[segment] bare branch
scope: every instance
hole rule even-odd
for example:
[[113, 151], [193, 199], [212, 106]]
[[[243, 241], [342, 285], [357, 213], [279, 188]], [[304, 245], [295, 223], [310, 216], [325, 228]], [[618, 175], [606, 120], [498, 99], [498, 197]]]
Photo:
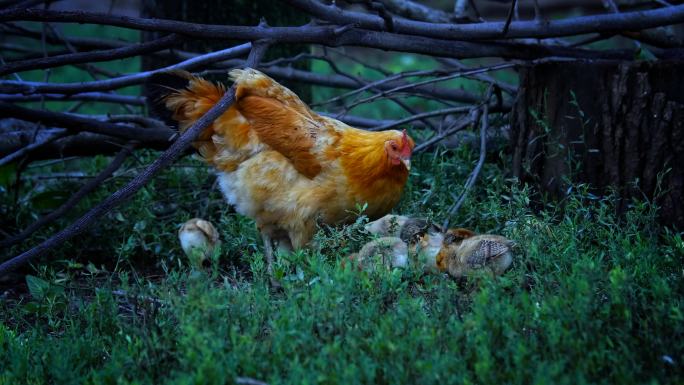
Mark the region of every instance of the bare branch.
[[59, 130], [51, 135], [44, 139], [30, 144], [0, 159], [0, 166], [7, 164], [16, 160], [39, 148], [44, 146], [61, 138], [68, 134], [68, 130]]
[[[446, 25], [446, 30], [440, 27], [445, 25], [403, 20], [396, 22], [421, 24], [421, 28], [405, 30], [402, 34], [381, 32], [385, 27], [384, 19], [376, 16], [355, 12], [351, 13], [322, 5], [316, 2], [303, 0], [290, 0], [291, 3], [316, 4], [334, 19], [347, 20], [338, 22], [346, 27], [331, 26], [265, 27], [206, 25], [159, 19], [150, 19], [82, 12], [65, 12], [35, 9], [0, 11], [0, 21], [13, 21], [17, 20], [59, 22], [72, 22], [102, 24], [150, 31], [173, 32], [189, 36], [213, 39], [251, 40], [266, 39], [281, 43], [315, 43], [333, 46], [350, 45], [457, 58], [498, 57], [520, 59], [531, 59], [550, 56], [599, 59], [630, 59], [633, 53], [624, 51], [588, 51], [563, 47], [501, 42], [470, 42], [482, 34], [483, 38], [499, 38], [503, 23], [487, 23], [460, 25]], [[569, 34], [583, 33], [583, 29], [616, 29], [627, 28], [638, 29], [684, 21], [684, 6], [669, 7], [667, 13], [660, 10], [611, 15], [583, 17], [570, 20], [570, 24], [566, 25], [564, 20], [521, 27], [522, 32], [533, 31], [561, 32]], [[516, 23], [512, 23], [507, 37], [525, 37], [526, 33], [521, 36], [512, 36]], [[357, 23], [369, 26], [373, 31], [354, 27]], [[498, 28], [494, 35], [481, 26]], [[533, 37], [544, 37], [544, 34], [532, 33]], [[600, 28], [605, 21], [607, 27], [618, 26], [614, 28]], [[576, 28], [577, 23], [583, 28]]]
[[140, 84], [144, 82], [156, 73], [180, 69], [189, 70], [216, 62], [225, 60], [246, 54], [251, 47], [251, 44], [248, 43], [237, 46], [195, 57], [173, 65], [152, 71], [147, 71], [123, 76], [116, 78], [96, 81], [76, 83], [62, 83], [30, 82], [8, 81], [0, 81], [0, 92], [9, 93], [56, 93], [73, 94], [86, 92], [111, 90], [128, 86]]
[[501, 34], [501, 36], [506, 36], [509, 30], [513, 15], [515, 12], [517, 5], [518, 1], [516, 0], [512, 0], [510, 9], [503, 27]]
[[459, 113], [464, 113], [470, 111], [472, 107], [465, 106], [463, 107], [455, 107], [426, 112], [414, 115], [379, 126], [373, 127], [369, 130], [375, 131], [379, 131], [391, 129], [409, 123], [413, 121], [436, 116], [442, 116]]
[[[505, 37], [514, 38], [539, 38], [568, 36], [596, 32], [615, 32], [640, 30], [684, 22], [684, 4], [670, 7], [652, 10], [614, 14], [575, 17], [561, 20], [551, 20], [542, 22], [532, 21], [521, 21], [511, 22]], [[395, 31], [399, 33], [455, 40], [474, 40], [499, 38], [506, 22], [494, 22], [467, 24], [448, 24], [430, 23], [401, 19], [395, 19], [394, 24]], [[290, 4], [314, 16], [331, 22], [343, 24], [358, 23], [359, 27], [378, 31], [382, 29], [384, 22], [381, 18], [368, 14], [342, 10], [333, 5], [328, 6], [314, 0], [284, 0]]]
[[496, 65], [459, 72], [449, 75], [427, 80], [395, 87], [388, 90], [380, 95], [376, 95], [359, 100], [347, 107], [351, 108], [357, 105], [370, 102], [377, 99], [385, 94], [402, 91], [423, 85], [444, 81], [470, 75], [479, 74], [514, 67], [516, 63], [505, 63]]
[[148, 141], [168, 142], [175, 133], [169, 129], [142, 129], [127, 125], [108, 123], [71, 114], [60, 113], [44, 110], [37, 110], [25, 108], [20, 106], [3, 102], [0, 102], [0, 115], [7, 117], [12, 117], [26, 121], [33, 122], [41, 122], [48, 125], [66, 128], [72, 131], [84, 131], [103, 134], [115, 137], [132, 140], [139, 140], [143, 138]]
[[[199, 134], [230, 107], [234, 100], [234, 90], [232, 86], [221, 98], [217, 103], [192, 125], [163, 153], [148, 167], [125, 186], [97, 205], [78, 220], [40, 244], [23, 253], [0, 264], [0, 277], [27, 263], [51, 249], [57, 246], [93, 225], [97, 219], [124, 201], [128, 199], [151, 180], [156, 174], [176, 160], [191, 143], [196, 139]], [[247, 65], [256, 66], [266, 48], [265, 43], [255, 44], [250, 53]]]
[[[480, 152], [477, 164], [467, 179], [463, 190], [454, 204], [450, 208], [447, 213], [447, 215], [442, 228], [446, 230], [448, 228], [451, 217], [457, 212], [464, 202], [467, 194], [474, 184], [478, 177], [484, 163], [486, 155], [486, 144], [487, 140], [486, 138], [489, 122], [489, 105], [486, 101], [482, 107], [482, 115], [480, 133]], [[494, 86], [491, 86], [488, 92], [486, 100], [488, 101], [491, 97]]]
[[118, 169], [120, 168], [126, 158], [131, 152], [134, 146], [132, 143], [124, 147], [116, 156], [109, 165], [94, 178], [90, 180], [85, 184], [62, 205], [54, 211], [40, 218], [18, 234], [2, 240], [0, 240], [0, 248], [6, 248], [24, 240], [40, 228], [55, 221], [57, 219], [61, 217], [74, 207], [88, 194], [97, 188]]
[[67, 54], [42, 58], [11, 62], [0, 66], [0, 76], [23, 71], [56, 67], [70, 64], [87, 63], [106, 61], [131, 57], [162, 50], [178, 44], [182, 41], [177, 35], [172, 34], [165, 37], [151, 41], [108, 50], [74, 53]]
[[0, 101], [7, 102], [32, 102], [44, 100], [69, 102], [74, 101], [104, 102], [108, 103], [125, 104], [139, 106], [145, 106], [145, 98], [141, 97], [124, 95], [110, 93], [90, 92], [86, 92], [82, 93], [68, 95], [60, 94], [35, 94], [31, 95], [15, 94], [0, 94]]
[[432, 8], [410, 0], [382, 0], [382, 3], [392, 12], [409, 19], [442, 23], [448, 23], [452, 21], [448, 13], [437, 9]]
[[[414, 148], [414, 153], [419, 153], [425, 151], [429, 149], [436, 144], [454, 134], [466, 128], [477, 121], [478, 117], [477, 115], [472, 113], [455, 122], [447, 129], [442, 132], [435, 135], [429, 139], [422, 143], [421, 143]], [[478, 108], [474, 110], [479, 111]]]

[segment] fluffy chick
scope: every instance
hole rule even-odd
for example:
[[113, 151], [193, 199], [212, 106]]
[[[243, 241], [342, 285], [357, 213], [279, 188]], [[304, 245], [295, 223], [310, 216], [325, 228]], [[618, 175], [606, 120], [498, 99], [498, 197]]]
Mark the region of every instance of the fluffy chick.
[[421, 236], [431, 232], [442, 232], [441, 227], [425, 218], [416, 218], [399, 215], [388, 214], [378, 220], [370, 222], [365, 225], [365, 230], [370, 233], [379, 236], [398, 237], [408, 243], [417, 242]]
[[387, 214], [381, 218], [368, 223], [364, 227], [366, 231], [372, 234], [384, 237], [399, 237], [400, 235], [401, 229], [410, 218], [406, 216], [399, 215]]
[[446, 271], [453, 277], [462, 277], [479, 269], [487, 268], [496, 275], [500, 275], [508, 269], [512, 262], [512, 254], [511, 249], [514, 245], [514, 242], [504, 237], [497, 235], [484, 234], [470, 236], [459, 241], [454, 241], [451, 243], [445, 243], [437, 256], [436, 260], [438, 268], [442, 271]]
[[400, 233], [399, 237], [406, 243], [411, 244], [418, 242], [427, 235], [433, 235], [442, 233], [441, 227], [430, 221], [424, 218], [408, 218], [403, 224], [400, 229]]
[[198, 218], [193, 218], [184, 223], [179, 230], [178, 235], [181, 246], [185, 254], [190, 258], [191, 262], [194, 266], [201, 266], [202, 262], [210, 257], [213, 253], [216, 246], [220, 244], [219, 235], [217, 231], [211, 222]]
[[457, 243], [465, 239], [476, 235], [476, 233], [468, 229], [462, 228], [454, 228], [452, 229], [448, 229], [445, 233], [444, 244], [448, 244]]
[[379, 266], [390, 268], [394, 267], [403, 268], [408, 265], [408, 245], [399, 238], [395, 237], [382, 237], [369, 242], [357, 253], [350, 255], [349, 258], [360, 270], [366, 270], [370, 271], [375, 270]]
[[407, 245], [409, 251], [410, 263], [428, 272], [437, 272], [436, 257], [442, 247], [444, 236], [441, 227], [424, 218], [414, 218], [405, 216], [389, 214], [375, 221], [368, 223], [365, 227], [366, 231], [379, 236], [399, 238]]

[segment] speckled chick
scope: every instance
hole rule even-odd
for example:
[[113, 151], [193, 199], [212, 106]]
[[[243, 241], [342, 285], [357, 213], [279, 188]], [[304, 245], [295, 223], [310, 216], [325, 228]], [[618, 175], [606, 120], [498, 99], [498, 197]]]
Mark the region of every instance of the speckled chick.
[[486, 268], [496, 275], [500, 275], [508, 269], [512, 262], [512, 254], [511, 249], [515, 243], [504, 237], [497, 235], [483, 234], [471, 236], [461, 240], [445, 244], [437, 256], [437, 265], [441, 271], [447, 271], [452, 277], [463, 277], [476, 270]]
[[403, 226], [410, 218], [406, 216], [390, 214], [388, 214], [378, 219], [369, 223], [364, 226], [366, 231], [374, 235], [385, 237], [399, 237]]
[[357, 253], [350, 255], [349, 259], [354, 262], [357, 267], [362, 270], [372, 271], [381, 266], [388, 268], [396, 267], [399, 268], [405, 268], [408, 264], [408, 248], [407, 244], [397, 237], [382, 237], [369, 242]]
[[441, 234], [442, 230], [441, 227], [425, 218], [408, 218], [401, 227], [399, 237], [405, 242], [409, 244], [413, 244], [420, 241], [425, 235], [434, 234]]
[[179, 230], [178, 235], [181, 246], [184, 252], [191, 260], [194, 264], [199, 265], [213, 254], [215, 247], [220, 244], [219, 235], [217, 231], [211, 222], [198, 218], [193, 218], [184, 223]]

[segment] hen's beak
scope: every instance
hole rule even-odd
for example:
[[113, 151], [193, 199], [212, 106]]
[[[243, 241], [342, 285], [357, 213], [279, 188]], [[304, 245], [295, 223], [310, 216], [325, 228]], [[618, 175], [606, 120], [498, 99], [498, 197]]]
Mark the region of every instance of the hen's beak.
[[410, 158], [400, 158], [400, 160], [405, 166], [408, 172], [411, 168], [411, 163]]

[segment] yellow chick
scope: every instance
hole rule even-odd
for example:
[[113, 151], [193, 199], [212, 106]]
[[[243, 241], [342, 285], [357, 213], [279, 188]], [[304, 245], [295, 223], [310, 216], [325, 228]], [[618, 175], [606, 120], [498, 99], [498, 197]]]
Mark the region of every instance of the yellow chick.
[[216, 246], [220, 245], [219, 234], [211, 222], [198, 218], [193, 218], [184, 223], [179, 230], [178, 234], [181, 246], [184, 252], [190, 259], [193, 266], [201, 266], [202, 262], [212, 255]]
[[453, 277], [463, 277], [476, 270], [486, 268], [493, 272], [495, 275], [499, 275], [506, 271], [510, 266], [512, 262], [512, 254], [511, 249], [515, 243], [507, 238], [497, 235], [484, 234], [471, 236], [461, 239], [452, 239], [450, 243], [445, 243], [435, 259], [439, 270], [446, 271]]
[[397, 237], [382, 237], [369, 242], [358, 252], [348, 256], [349, 260], [361, 270], [373, 271], [379, 266], [383, 266], [387, 268], [395, 268], [393, 267], [403, 268], [408, 265], [408, 248], [407, 244]]

